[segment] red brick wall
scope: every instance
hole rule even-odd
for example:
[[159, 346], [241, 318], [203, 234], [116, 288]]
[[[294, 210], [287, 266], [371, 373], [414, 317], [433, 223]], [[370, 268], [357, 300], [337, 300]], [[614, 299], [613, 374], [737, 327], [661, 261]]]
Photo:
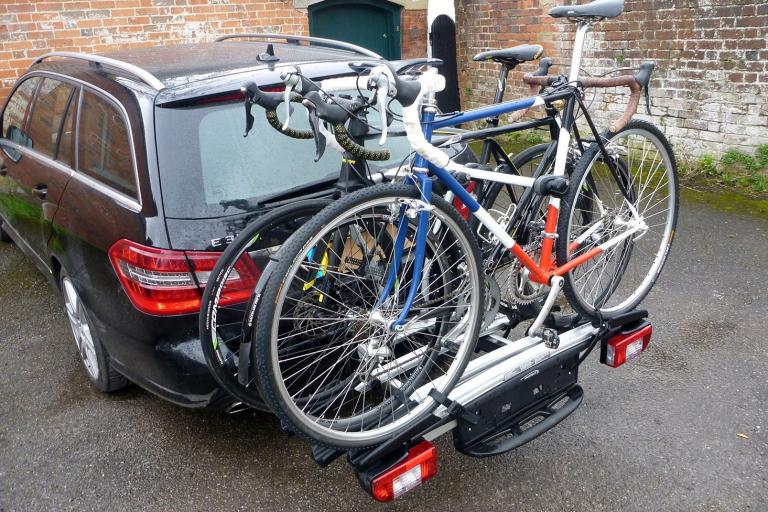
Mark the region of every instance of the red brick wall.
[[[627, 0], [624, 14], [617, 18], [598, 24], [590, 35], [582, 67], [592, 73], [599, 73], [615, 67], [634, 66], [646, 60], [655, 60], [658, 66], [652, 82], [653, 103], [651, 120], [659, 124], [675, 145], [679, 157], [707, 153], [720, 154], [731, 147], [750, 152], [759, 144], [768, 144], [768, 4], [763, 0], [733, 0], [729, 2], [713, 0]], [[459, 59], [464, 105], [476, 105], [491, 100], [497, 67], [486, 64], [479, 65], [470, 61], [473, 52], [489, 48], [498, 48], [525, 42], [545, 44], [545, 53], [564, 66], [552, 70], [565, 74], [570, 57], [574, 25], [553, 20], [545, 15], [549, 8], [564, 2], [552, 0], [457, 0], [457, 21], [459, 28]], [[603, 127], [625, 107], [626, 97], [618, 91], [602, 91], [591, 109]], [[510, 90], [517, 94], [528, 94], [518, 74], [510, 80]], [[526, 70], [536, 67], [528, 64]]]
[[[512, 1], [480, 0], [456, 0], [457, 42], [457, 58], [462, 107], [468, 108], [492, 101], [499, 69], [497, 64], [471, 61], [473, 56], [485, 50], [502, 48], [529, 43], [542, 44], [545, 48], [545, 55], [552, 55], [556, 47], [557, 36], [548, 16], [544, 15], [548, 7], [556, 4], [553, 0], [520, 0]], [[524, 94], [527, 88], [515, 88], [521, 82], [523, 72], [530, 71], [534, 67], [530, 65], [510, 74], [508, 93]]]
[[221, 34], [248, 32], [279, 32], [304, 35], [308, 32], [306, 11], [294, 9], [292, 0], [53, 0], [49, 1], [15, 0], [0, 0], [0, 102], [4, 98], [17, 77], [26, 70], [34, 58], [51, 50], [93, 53], [110, 51], [122, 48], [175, 44], [210, 40]]
[[403, 9], [401, 12], [401, 22], [400, 26], [402, 42], [402, 48], [401, 55], [403, 59], [409, 58], [424, 57], [427, 55], [427, 10], [409, 10]]

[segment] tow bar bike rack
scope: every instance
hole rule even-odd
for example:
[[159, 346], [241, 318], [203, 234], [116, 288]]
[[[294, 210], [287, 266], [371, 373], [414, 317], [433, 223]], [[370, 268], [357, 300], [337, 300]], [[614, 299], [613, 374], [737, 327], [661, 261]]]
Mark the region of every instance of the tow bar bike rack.
[[527, 443], [554, 427], [577, 409], [583, 398], [583, 390], [578, 383], [578, 367], [595, 346], [600, 346], [600, 362], [612, 367], [618, 367], [637, 356], [647, 347], [653, 329], [644, 310], [636, 310], [605, 321], [598, 325], [586, 322], [571, 321], [557, 329], [554, 324], [556, 317], [550, 316], [549, 336], [527, 336], [517, 340], [509, 340], [497, 334], [507, 328], [509, 322], [504, 315], [499, 315], [481, 335], [478, 345], [485, 353], [470, 362], [458, 384], [447, 397], [438, 397], [439, 406], [430, 416], [410, 429], [377, 446], [363, 450], [340, 451], [317, 446], [312, 447], [312, 459], [323, 468], [345, 454], [363, 489], [379, 501], [389, 501], [420, 485], [437, 472], [437, 451], [431, 441], [452, 431], [455, 449], [464, 454], [475, 457], [485, 457], [503, 454]]

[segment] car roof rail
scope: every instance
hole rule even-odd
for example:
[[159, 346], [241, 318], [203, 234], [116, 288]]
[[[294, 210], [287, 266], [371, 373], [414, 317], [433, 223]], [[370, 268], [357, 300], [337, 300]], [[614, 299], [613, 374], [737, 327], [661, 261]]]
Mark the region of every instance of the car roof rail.
[[33, 64], [37, 64], [47, 59], [54, 57], [77, 59], [87, 61], [99, 65], [109, 66], [120, 70], [130, 74], [139, 79], [147, 85], [158, 91], [164, 90], [165, 86], [160, 80], [149, 72], [135, 65], [118, 60], [102, 56], [72, 52], [49, 52], [33, 60]]
[[340, 49], [350, 50], [356, 53], [377, 59], [382, 59], [382, 56], [372, 51], [357, 45], [337, 40], [308, 36], [279, 34], [275, 33], [246, 33], [242, 34], [233, 34], [221, 36], [214, 40], [217, 42], [233, 39], [285, 39], [288, 43], [299, 44], [299, 41], [306, 41]]

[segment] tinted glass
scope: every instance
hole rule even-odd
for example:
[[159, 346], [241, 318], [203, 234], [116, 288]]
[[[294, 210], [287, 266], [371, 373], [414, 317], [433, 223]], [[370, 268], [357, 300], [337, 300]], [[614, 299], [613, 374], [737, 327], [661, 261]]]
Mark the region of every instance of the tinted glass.
[[9, 101], [3, 113], [2, 128], [2, 136], [22, 145], [29, 145], [29, 139], [23, 130], [25, 115], [35, 89], [40, 79], [37, 77], [33, 77], [26, 80], [18, 87]]
[[45, 77], [40, 87], [30, 116], [29, 133], [32, 148], [50, 158], [55, 155], [60, 131], [70, 97], [74, 88], [69, 84]]
[[125, 122], [118, 109], [107, 100], [84, 89], [80, 115], [79, 163], [78, 170], [129, 196], [137, 197], [137, 187], [133, 167], [128, 134]]
[[71, 100], [68, 107], [66, 117], [62, 125], [56, 159], [69, 166], [74, 168], [74, 153], [73, 149], [74, 135], [76, 127], [76, 117], [77, 105], [79, 96], [77, 90]]
[[[329, 146], [320, 162], [314, 163], [315, 148], [313, 140], [300, 140], [286, 137], [268, 125], [263, 111], [258, 106], [253, 109], [255, 120], [254, 126], [248, 137], [244, 138], [245, 115], [242, 102], [230, 103], [211, 103], [194, 107], [157, 109], [156, 119], [159, 160], [165, 211], [169, 217], [186, 218], [200, 218], [234, 214], [257, 209], [271, 197], [295, 189], [309, 188], [305, 193], [328, 189], [339, 175], [341, 156]], [[405, 137], [389, 137], [386, 147], [392, 151], [392, 158], [387, 162], [369, 162], [370, 169], [396, 167], [410, 151]], [[289, 125], [296, 129], [309, 129], [305, 109], [297, 104]], [[378, 115], [373, 111], [370, 121], [374, 126], [379, 124]], [[379, 148], [376, 140], [370, 140], [366, 143], [369, 148]], [[392, 131], [402, 130], [402, 125], [395, 122], [391, 127]], [[283, 117], [282, 105], [279, 114]]]

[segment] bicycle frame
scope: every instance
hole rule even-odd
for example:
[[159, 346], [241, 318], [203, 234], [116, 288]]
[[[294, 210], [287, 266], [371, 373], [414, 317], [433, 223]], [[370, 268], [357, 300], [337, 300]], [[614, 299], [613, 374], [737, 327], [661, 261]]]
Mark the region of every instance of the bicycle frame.
[[[416, 241], [416, 252], [410, 288], [401, 312], [391, 327], [402, 329], [418, 291], [421, 282], [430, 210], [432, 187], [431, 174], [459, 198], [480, 223], [493, 234], [506, 249], [510, 251], [529, 272], [531, 280], [537, 283], [551, 286], [553, 278], [559, 277], [561, 286], [563, 275], [645, 228], [645, 224], [630, 207], [636, 222], [625, 231], [560, 266], [555, 265], [553, 250], [561, 199], [550, 195], [546, 216], [540, 261], [535, 262], [461, 184], [448, 170], [434, 165], [418, 154], [414, 160], [413, 173], [407, 180], [420, 190], [420, 201], [415, 207], [418, 218]], [[574, 110], [579, 105], [612, 174], [624, 196], [628, 199], [628, 194], [614, 162], [605, 147], [582, 101], [577, 87], [571, 87], [552, 93], [480, 107], [437, 119], [433, 96], [426, 100], [421, 119], [423, 133], [427, 141], [431, 141], [433, 131], [538, 106], [549, 105], [558, 100], [566, 101], [559, 132], [553, 176], [564, 176], [572, 132], [575, 125]], [[401, 262], [409, 218], [406, 205], [402, 205], [392, 265], [378, 302], [382, 305], [391, 294]], [[466, 168], [462, 171], [468, 178], [532, 188], [536, 178]], [[577, 81], [585, 37], [591, 26], [590, 22], [579, 22], [569, 76], [569, 84]], [[593, 226], [571, 243], [569, 250], [573, 251], [598, 228]], [[554, 297], [549, 297], [547, 303], [553, 302]]]

